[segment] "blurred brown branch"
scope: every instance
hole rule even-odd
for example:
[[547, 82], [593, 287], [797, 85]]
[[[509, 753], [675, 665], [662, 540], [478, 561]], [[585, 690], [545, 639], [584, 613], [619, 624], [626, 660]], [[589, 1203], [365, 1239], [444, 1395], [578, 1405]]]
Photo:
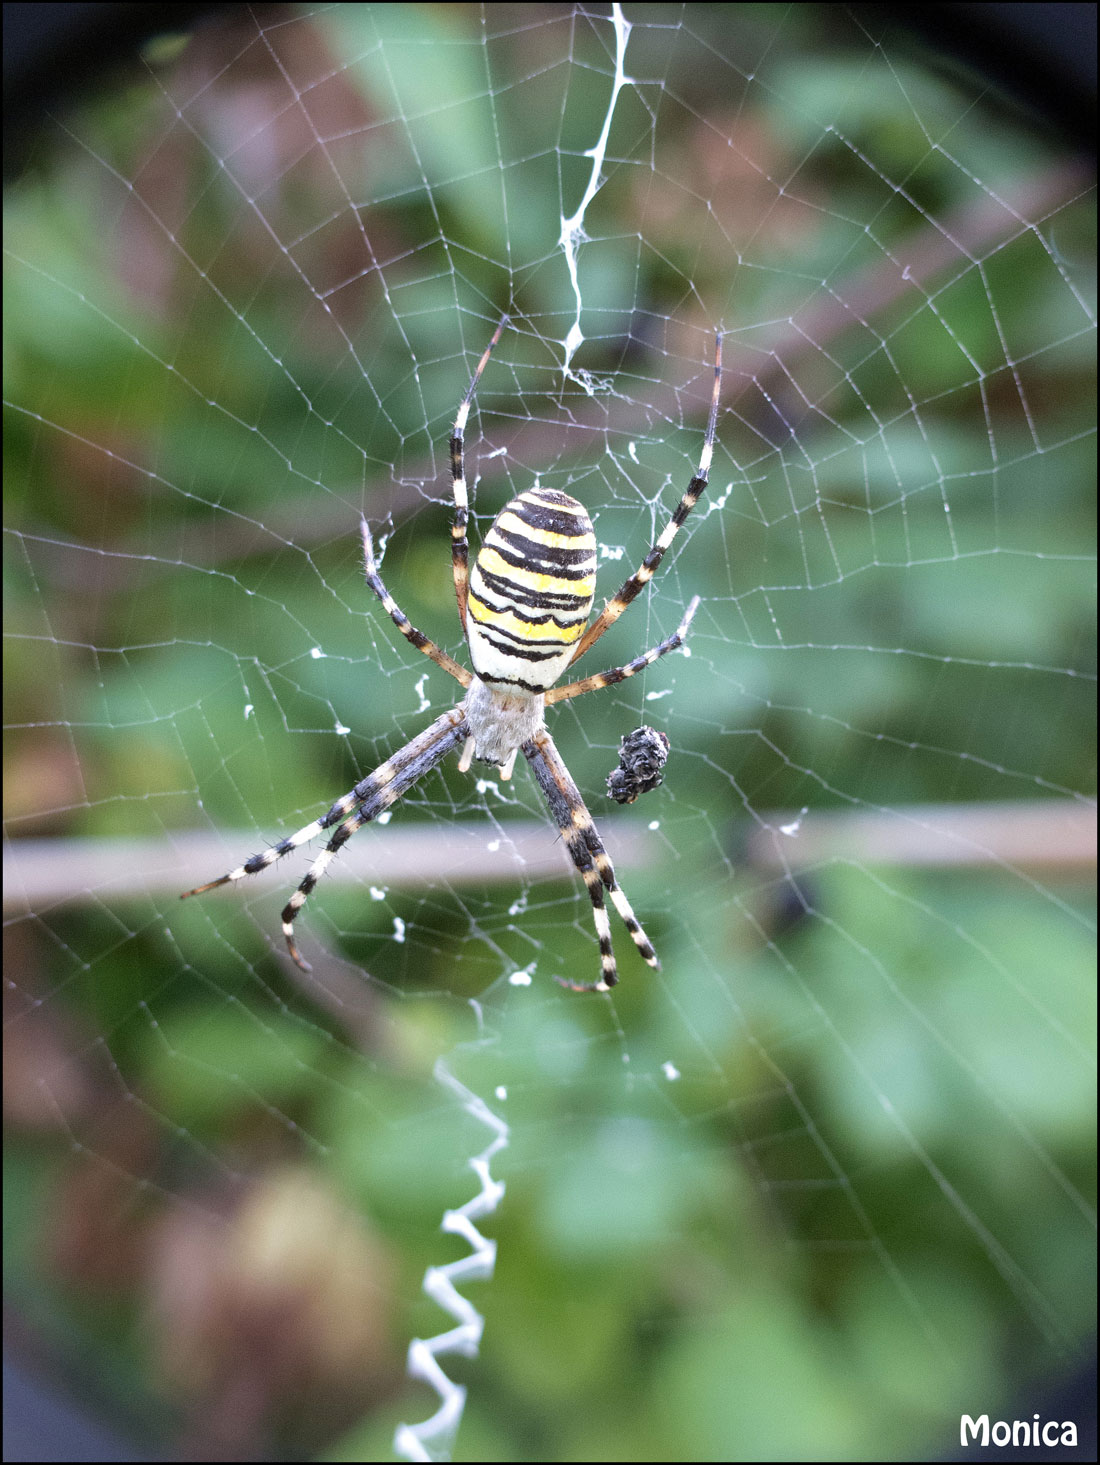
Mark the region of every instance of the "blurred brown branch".
[[[745, 862], [754, 871], [788, 870], [839, 859], [874, 865], [1026, 869], [1050, 875], [1089, 871], [1096, 863], [1096, 809], [1071, 799], [997, 804], [912, 805], [885, 812], [821, 810], [760, 813], [744, 844]], [[234, 864], [257, 845], [254, 830], [208, 832], [178, 832], [159, 839], [33, 839], [8, 841], [4, 856], [4, 911], [13, 915], [76, 899], [114, 900], [173, 894]], [[481, 823], [386, 828], [383, 837], [349, 843], [326, 877], [326, 883], [374, 883], [383, 887], [501, 883], [572, 877], [572, 865], [551, 827], [529, 819], [496, 827]], [[608, 850], [620, 871], [657, 865], [665, 853], [661, 837], [640, 821], [625, 822], [605, 830]]]
[[862, 864], [919, 867], [1007, 867], [1054, 874], [1094, 869], [1097, 855], [1097, 808], [1071, 799], [982, 804], [909, 805], [888, 811], [809, 810], [799, 814], [763, 814], [745, 842], [749, 863], [759, 871], [799, 869], [826, 861], [847, 860]]

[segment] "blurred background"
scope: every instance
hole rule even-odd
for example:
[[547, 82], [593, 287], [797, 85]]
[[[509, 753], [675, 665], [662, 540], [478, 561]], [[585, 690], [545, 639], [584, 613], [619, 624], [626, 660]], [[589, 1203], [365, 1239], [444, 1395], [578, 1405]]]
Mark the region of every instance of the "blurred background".
[[[482, 1229], [499, 1244], [495, 1276], [466, 1290], [486, 1318], [480, 1359], [443, 1363], [469, 1390], [457, 1459], [935, 1459], [958, 1451], [958, 1416], [1085, 1418], [1074, 1383], [1095, 1331], [1094, 786], [1095, 180], [1064, 115], [864, 10], [812, 6], [224, 8], [150, 35], [12, 140], [5, 205], [5, 1066], [7, 1343], [21, 1376], [65, 1392], [145, 1456], [389, 1459], [395, 1424], [428, 1416], [435, 1395], [403, 1374], [407, 1341], [451, 1326], [420, 1290], [424, 1270], [466, 1254], [439, 1221], [478, 1190], [470, 1164], [491, 1136], [436, 1077], [440, 1063], [509, 1125], [492, 1170], [508, 1191]], [[699, 462], [718, 329], [726, 358], [711, 488], [656, 579], [584, 667], [614, 666], [661, 640], [701, 596], [689, 646], [630, 682], [557, 709], [550, 725], [664, 966], [654, 975], [615, 925], [621, 984], [609, 998], [577, 997], [553, 980], [597, 975], [591, 907], [525, 768], [507, 786], [446, 764], [347, 849], [298, 922], [308, 978], [286, 960], [278, 917], [310, 854], [181, 907], [177, 895], [306, 823], [453, 702], [459, 689], [398, 636], [362, 581], [358, 519], [370, 520], [388, 586], [414, 622], [462, 659], [450, 570], [448, 433], [474, 365], [505, 310], [511, 318], [482, 380], [466, 437], [476, 532], [533, 479], [581, 497], [597, 525], [602, 600], [636, 567]], [[605, 793], [623, 735], [645, 721], [671, 739], [664, 786], [622, 810]]]

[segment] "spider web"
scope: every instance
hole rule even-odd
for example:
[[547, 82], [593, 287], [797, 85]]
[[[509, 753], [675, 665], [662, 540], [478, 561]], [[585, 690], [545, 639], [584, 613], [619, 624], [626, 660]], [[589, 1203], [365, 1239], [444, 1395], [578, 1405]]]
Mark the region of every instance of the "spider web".
[[[913, 1458], [950, 1449], [963, 1415], [1030, 1419], [1093, 1325], [1092, 752], [1093, 197], [1090, 175], [969, 76], [947, 76], [834, 7], [384, 7], [256, 10], [150, 46], [140, 69], [52, 125], [7, 203], [6, 948], [11, 1288], [38, 1340], [62, 1351], [112, 1404], [144, 1398], [142, 1427], [181, 1450], [387, 1453], [395, 1427], [436, 1407], [404, 1373], [405, 1344], [457, 1325], [469, 1395], [457, 1447], [472, 1458]], [[176, 896], [307, 823], [460, 695], [396, 633], [362, 581], [357, 518], [371, 521], [386, 583], [414, 622], [462, 659], [450, 574], [448, 432], [473, 366], [505, 310], [511, 318], [482, 380], [466, 437], [474, 534], [533, 479], [579, 496], [595, 518], [604, 598], [637, 566], [696, 469], [718, 329], [726, 358], [711, 486], [653, 583], [583, 665], [594, 672], [658, 643], [701, 596], [688, 646], [628, 683], [556, 709], [552, 729], [663, 964], [652, 974], [613, 924], [621, 983], [607, 998], [578, 997], [552, 980], [598, 975], [591, 907], [524, 767], [509, 784], [446, 764], [349, 845], [298, 921], [309, 978], [286, 960], [278, 914], [312, 854], [181, 907]], [[625, 810], [605, 797], [622, 735], [645, 722], [671, 739], [664, 786]], [[446, 1401], [441, 1434], [402, 1436], [404, 1454], [445, 1451], [463, 1411], [455, 1364], [429, 1345], [412, 1361]]]

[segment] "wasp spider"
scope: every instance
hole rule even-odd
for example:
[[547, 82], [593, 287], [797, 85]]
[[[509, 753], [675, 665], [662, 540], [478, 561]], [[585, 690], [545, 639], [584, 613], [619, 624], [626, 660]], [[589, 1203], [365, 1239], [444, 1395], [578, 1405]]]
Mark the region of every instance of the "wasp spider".
[[544, 723], [544, 707], [629, 679], [682, 643], [700, 600], [694, 596], [674, 634], [625, 665], [556, 687], [561, 675], [603, 635], [648, 582], [706, 486], [715, 438], [721, 371], [721, 338], [716, 341], [714, 380], [707, 430], [697, 470], [674, 513], [641, 564], [586, 630], [595, 592], [597, 549], [592, 523], [580, 502], [563, 492], [536, 486], [509, 502], [495, 518], [470, 571], [468, 567], [468, 499], [464, 467], [464, 431], [476, 386], [507, 321], [504, 317], [482, 355], [458, 410], [450, 442], [453, 489], [452, 563], [459, 615], [474, 671], [468, 671], [411, 624], [386, 589], [378, 573], [367, 523], [361, 523], [366, 580], [404, 636], [467, 689], [464, 699], [335, 802], [324, 815], [219, 878], [184, 894], [195, 895], [259, 872], [328, 829], [336, 829], [282, 912], [282, 929], [290, 955], [301, 969], [310, 971], [294, 940], [294, 920], [332, 860], [351, 836], [403, 796], [409, 788], [453, 750], [464, 744], [459, 769], [467, 771], [473, 759], [499, 766], [501, 779], [510, 778], [518, 751], [528, 760], [592, 902], [601, 960], [601, 976], [593, 983], [558, 980], [575, 991], [606, 991], [616, 984], [617, 973], [604, 897], [605, 890], [645, 961], [656, 969], [658, 958], [619, 885], [592, 818]]

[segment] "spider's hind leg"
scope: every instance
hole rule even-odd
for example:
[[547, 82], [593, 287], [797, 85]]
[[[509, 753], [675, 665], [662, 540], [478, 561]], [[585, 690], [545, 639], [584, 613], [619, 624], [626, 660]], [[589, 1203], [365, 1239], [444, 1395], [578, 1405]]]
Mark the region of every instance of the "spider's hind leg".
[[601, 976], [598, 982], [578, 983], [558, 978], [559, 982], [571, 990], [604, 992], [616, 985], [618, 978], [604, 896], [605, 889], [644, 960], [656, 970], [660, 965], [655, 951], [616, 880], [613, 867], [579, 791], [547, 731], [542, 728], [522, 749], [546, 798], [574, 864], [583, 878], [592, 904], [601, 958]]
[[333, 804], [324, 816], [311, 822], [290, 836], [286, 837], [219, 877], [181, 894], [181, 899], [201, 894], [263, 871], [302, 845], [309, 842], [351, 812], [364, 796], [373, 781], [389, 767], [385, 764]]
[[324, 849], [318, 854], [282, 913], [282, 928], [289, 953], [300, 969], [307, 972], [311, 969], [298, 952], [292, 928], [297, 915], [336, 854], [352, 835], [399, 799], [420, 778], [439, 763], [469, 732], [462, 708], [455, 708], [443, 714], [417, 737], [374, 770], [331, 806], [325, 815], [218, 878], [183, 894], [183, 899], [260, 872], [326, 830], [339, 825]]
[[300, 969], [307, 972], [311, 969], [301, 956], [294, 940], [294, 923], [304, 904], [342, 846], [360, 829], [397, 801], [425, 774], [433, 768], [467, 736], [468, 727], [461, 709], [453, 709], [439, 718], [357, 787], [362, 793], [358, 808], [337, 830], [323, 850], [318, 854], [281, 914], [282, 929], [289, 953]]

